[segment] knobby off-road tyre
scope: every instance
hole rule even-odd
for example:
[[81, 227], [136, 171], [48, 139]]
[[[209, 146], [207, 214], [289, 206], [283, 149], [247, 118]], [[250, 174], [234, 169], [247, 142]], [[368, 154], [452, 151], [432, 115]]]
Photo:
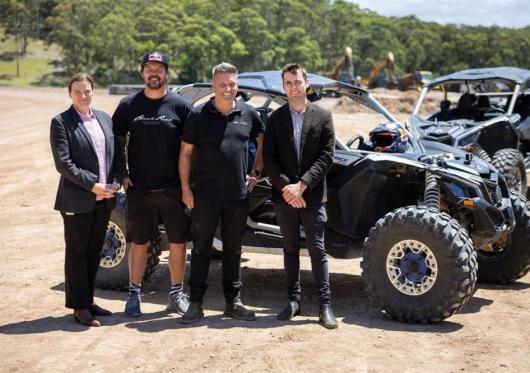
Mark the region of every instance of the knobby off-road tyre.
[[491, 163], [505, 178], [509, 189], [514, 189], [524, 195], [527, 193], [527, 180], [524, 159], [521, 153], [516, 149], [505, 148], [499, 150], [495, 153]]
[[362, 273], [367, 294], [376, 307], [400, 322], [419, 322], [423, 323], [438, 322], [457, 312], [472, 296], [476, 283], [477, 261], [472, 242], [467, 233], [458, 223], [447, 214], [433, 208], [410, 206], [397, 209], [378, 220], [363, 243]]
[[483, 283], [502, 284], [513, 282], [522, 277], [530, 270], [530, 205], [525, 197], [519, 193], [511, 192], [510, 195], [516, 221], [516, 225], [514, 230], [508, 239], [499, 244], [493, 244], [494, 248], [499, 250], [494, 252], [478, 251], [478, 261], [479, 265], [478, 274], [478, 280]]
[[476, 144], [477, 145], [474, 145], [472, 149], [472, 153], [482, 159], [490, 163], [492, 162], [492, 160], [490, 156], [488, 154], [480, 145]]
[[[129, 281], [128, 258], [131, 244], [126, 242], [126, 203], [124, 194], [118, 194], [116, 208], [112, 211], [107, 229], [105, 241], [101, 254], [100, 266], [95, 281], [95, 286], [102, 289], [127, 290]], [[153, 239], [149, 248], [147, 264], [144, 274], [143, 281], [146, 281], [153, 274], [160, 259], [159, 257], [162, 251], [160, 235], [158, 234]]]
[[[526, 157], [524, 157], [524, 167], [526, 171], [526, 179], [528, 185], [528, 175], [530, 172], [530, 155], [527, 154], [529, 153], [526, 153]], [[527, 184], [526, 194], [526, 198], [530, 198], [530, 187], [529, 189]]]

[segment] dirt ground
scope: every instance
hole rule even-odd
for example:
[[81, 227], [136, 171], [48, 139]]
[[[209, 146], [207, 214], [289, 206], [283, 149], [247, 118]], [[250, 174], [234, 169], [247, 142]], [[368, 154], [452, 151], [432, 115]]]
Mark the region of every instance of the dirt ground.
[[[212, 262], [209, 288], [205, 300], [206, 319], [193, 327], [180, 325], [175, 315], [164, 313], [169, 278], [166, 255], [151, 280], [144, 285], [143, 316], [137, 319], [126, 318], [123, 314], [125, 292], [96, 290], [98, 303], [115, 312], [113, 316], [101, 319], [103, 327], [87, 329], [75, 323], [69, 310], [64, 308], [63, 231], [60, 215], [52, 209], [58, 179], [49, 148], [49, 125], [51, 117], [65, 109], [69, 103], [65, 89], [24, 89], [0, 88], [0, 239], [3, 243], [0, 248], [0, 359], [2, 372], [79, 371], [85, 372], [128, 371], [150, 372], [169, 371], [313, 371], [484, 372], [530, 372], [530, 275], [509, 286], [480, 286], [472, 299], [460, 312], [443, 322], [432, 325], [413, 325], [397, 323], [374, 311], [370, 305], [363, 287], [358, 260], [330, 260], [334, 309], [340, 323], [337, 330], [326, 330], [318, 324], [317, 307], [308, 258], [302, 258], [303, 315], [288, 323], [276, 321], [275, 316], [284, 304], [282, 256], [245, 253], [242, 272], [244, 282], [243, 301], [257, 312], [258, 320], [251, 323], [224, 319], [219, 262]], [[336, 117], [337, 131], [347, 138], [349, 126], [365, 134], [368, 129], [363, 114], [338, 113]], [[93, 106], [112, 113], [120, 97], [97, 91]]]

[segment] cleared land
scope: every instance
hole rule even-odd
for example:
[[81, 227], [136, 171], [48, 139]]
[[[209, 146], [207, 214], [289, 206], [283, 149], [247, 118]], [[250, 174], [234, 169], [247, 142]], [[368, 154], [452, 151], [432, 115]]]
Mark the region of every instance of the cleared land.
[[[122, 312], [126, 293], [96, 290], [96, 295], [101, 305], [116, 312], [111, 318], [101, 318], [104, 327], [88, 329], [74, 323], [70, 312], [64, 308], [64, 255], [61, 217], [52, 209], [58, 177], [53, 165], [48, 139], [50, 119], [69, 105], [66, 89], [26, 89], [0, 88], [0, 209], [0, 255], [0, 351], [1, 371], [79, 371], [96, 372], [126, 370], [143, 372], [178, 371], [339, 371], [476, 372], [480, 371], [521, 372], [530, 371], [530, 275], [510, 286], [479, 286], [474, 296], [462, 311], [442, 323], [434, 325], [411, 325], [394, 322], [373, 311], [364, 292], [358, 260], [330, 260], [334, 310], [340, 322], [339, 329], [330, 332], [317, 324], [317, 307], [308, 258], [302, 258], [303, 315], [288, 323], [276, 322], [275, 315], [284, 306], [283, 267], [281, 256], [253, 254], [245, 254], [242, 272], [244, 282], [243, 301], [257, 311], [258, 320], [252, 324], [222, 318], [223, 300], [220, 281], [221, 275], [219, 262], [211, 262], [210, 285], [205, 299], [206, 319], [197, 325], [181, 326], [174, 315], [164, 313], [169, 277], [165, 255], [152, 280], [145, 284], [144, 316], [137, 319], [125, 318]], [[337, 130], [344, 138], [355, 132], [367, 132], [373, 119], [366, 113], [347, 114], [342, 112], [335, 115]], [[98, 92], [93, 105], [112, 113], [120, 97]]]
[[27, 87], [38, 85], [45, 86], [53, 77], [54, 71], [58, 72], [56, 67], [54, 67], [54, 61], [60, 59], [59, 48], [55, 45], [46, 45], [43, 41], [31, 39], [28, 40], [27, 53], [20, 57], [19, 66], [19, 75], [17, 78], [17, 73], [15, 47], [15, 39], [11, 36], [6, 36], [3, 29], [0, 27], [0, 86]]

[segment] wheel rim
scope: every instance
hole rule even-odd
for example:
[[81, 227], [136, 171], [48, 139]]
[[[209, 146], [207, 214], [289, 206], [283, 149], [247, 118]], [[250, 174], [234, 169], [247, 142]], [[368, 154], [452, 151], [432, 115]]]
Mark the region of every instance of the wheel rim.
[[415, 296], [427, 293], [432, 287], [436, 281], [437, 275], [437, 262], [434, 254], [430, 248], [421, 242], [414, 240], [404, 240], [395, 244], [388, 253], [386, 263], [386, 269], [388, 277], [393, 286], [402, 293]]
[[107, 268], [111, 268], [115, 267], [121, 263], [125, 256], [126, 252], [126, 241], [125, 236], [121, 228], [115, 223], [113, 221], [109, 221], [104, 244], [101, 252], [100, 267]]

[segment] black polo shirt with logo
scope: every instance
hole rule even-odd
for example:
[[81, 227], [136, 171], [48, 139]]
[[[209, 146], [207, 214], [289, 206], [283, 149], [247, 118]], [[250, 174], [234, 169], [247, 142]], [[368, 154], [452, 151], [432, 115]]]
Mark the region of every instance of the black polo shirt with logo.
[[186, 118], [192, 109], [191, 103], [181, 95], [169, 91], [165, 96], [159, 99], [149, 99], [142, 90], [122, 99], [119, 104], [113, 116], [114, 133], [118, 136], [124, 136], [130, 134], [127, 151], [129, 175], [133, 183], [132, 191], [147, 191], [164, 189], [168, 187], [177, 186], [180, 192], [180, 181], [178, 169], [178, 159], [180, 151], [181, 137]]
[[182, 137], [183, 141], [194, 145], [193, 156], [194, 194], [196, 198], [205, 198], [218, 201], [233, 201], [247, 198], [246, 176], [248, 167], [248, 157], [249, 139], [254, 139], [264, 131], [264, 126], [257, 112], [249, 105], [241, 102], [237, 102], [235, 109], [226, 116], [216, 109], [212, 97], [210, 101], [194, 109], [186, 121]]

